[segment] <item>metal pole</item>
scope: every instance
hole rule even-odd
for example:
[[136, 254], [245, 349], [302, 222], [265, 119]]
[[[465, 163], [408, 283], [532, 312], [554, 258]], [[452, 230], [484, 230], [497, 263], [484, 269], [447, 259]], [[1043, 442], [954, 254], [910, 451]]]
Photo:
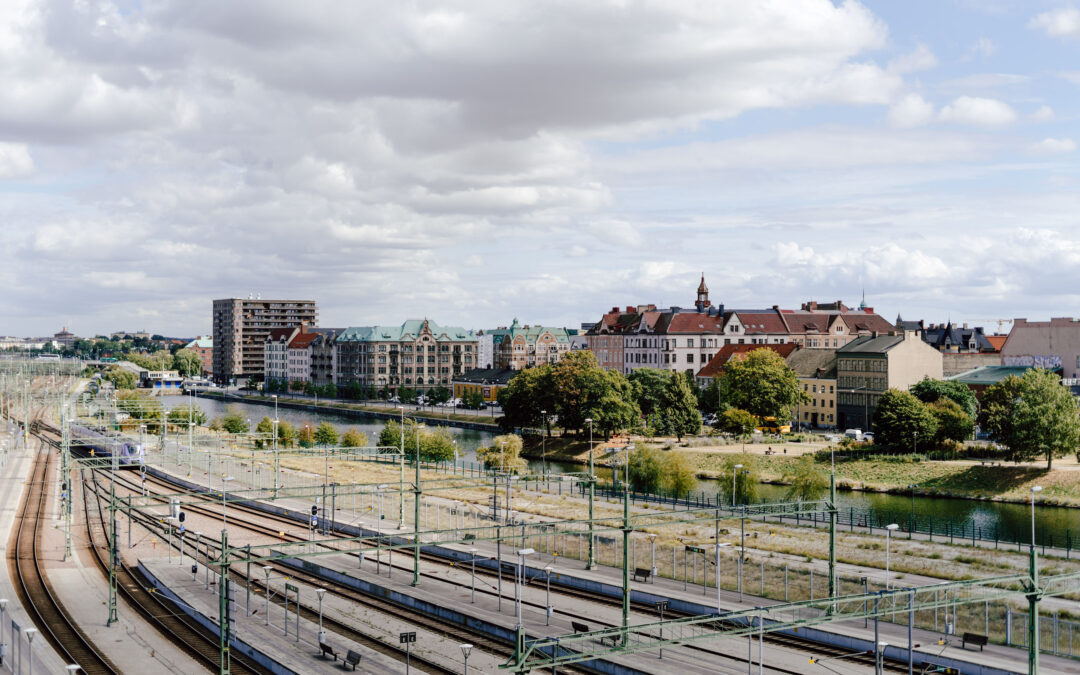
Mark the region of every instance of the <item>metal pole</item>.
[[424, 425], [418, 423], [417, 430], [415, 468], [414, 503], [414, 564], [413, 579], [410, 585], [417, 586], [420, 582], [419, 574], [420, 556], [420, 514], [421, 492], [420, 461], [420, 432]]
[[593, 448], [593, 420], [588, 417], [585, 421], [589, 424], [589, 474], [588, 481], [589, 489], [588, 510], [589, 526], [588, 559], [586, 566], [587, 570], [592, 569], [595, 564], [594, 539], [594, 525], [593, 521], [594, 515], [595, 481], [594, 451]]
[[227, 531], [223, 528], [221, 532], [221, 561], [219, 591], [219, 675], [230, 675], [230, 645], [231, 641], [229, 613], [229, 553]]
[[908, 603], [908, 623], [907, 627], [908, 647], [908, 675], [913, 675], [913, 636], [914, 610], [914, 599], [915, 591], [913, 588], [909, 594]]

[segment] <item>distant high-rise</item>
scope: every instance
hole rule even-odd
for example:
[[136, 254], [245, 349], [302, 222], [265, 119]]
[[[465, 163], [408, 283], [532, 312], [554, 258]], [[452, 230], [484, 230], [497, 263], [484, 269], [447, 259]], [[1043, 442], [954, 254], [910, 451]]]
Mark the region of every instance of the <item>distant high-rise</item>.
[[266, 338], [272, 329], [287, 326], [304, 325], [313, 326], [317, 324], [317, 307], [314, 300], [268, 300], [250, 297], [246, 299], [234, 298], [213, 300], [213, 372], [215, 380], [222, 383], [248, 378], [262, 379], [264, 371], [264, 351]]

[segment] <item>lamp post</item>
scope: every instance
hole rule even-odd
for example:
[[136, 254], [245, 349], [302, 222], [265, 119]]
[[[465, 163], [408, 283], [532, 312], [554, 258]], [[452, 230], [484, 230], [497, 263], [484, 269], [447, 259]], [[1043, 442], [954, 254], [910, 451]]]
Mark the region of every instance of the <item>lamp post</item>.
[[656, 533], [649, 533], [648, 535], [650, 540], [651, 558], [651, 578], [655, 579], [657, 573], [656, 558], [655, 545]]
[[908, 540], [912, 539], [914, 528], [915, 530], [914, 499], [915, 495], [914, 490], [919, 486], [916, 484], [911, 484], [907, 486], [910, 491], [911, 499], [911, 504], [909, 520], [908, 535]]
[[595, 482], [596, 477], [595, 474], [593, 444], [593, 422], [592, 418], [586, 418], [585, 421], [589, 427], [589, 488], [588, 511], [589, 526], [588, 559], [586, 565], [586, 570], [591, 569], [594, 565], [594, 526], [593, 522], [594, 514]]
[[1036, 542], [1035, 541], [1035, 534], [1036, 530], [1035, 525], [1035, 507], [1036, 493], [1040, 492], [1044, 489], [1039, 485], [1031, 487], [1031, 550], [1034, 551]]
[[523, 586], [525, 579], [525, 557], [536, 552], [531, 548], [525, 548], [517, 551], [520, 558], [520, 579], [515, 578], [517, 625], [519, 629], [523, 626], [522, 615], [522, 602]]
[[553, 569], [551, 565], [549, 565], [544, 568], [546, 575], [546, 621], [545, 625], [550, 625], [550, 619], [553, 613], [553, 608], [551, 604], [550, 593], [550, 583], [551, 573]]
[[[30, 627], [30, 628], [23, 629], [28, 641], [28, 652], [29, 675], [33, 675], [33, 660], [32, 643], [34, 637], [38, 631], [36, 628]], [[20, 662], [21, 660], [21, 649], [20, 651]]]
[[323, 608], [322, 610], [323, 597], [326, 591], [326, 588], [319, 588], [315, 590], [318, 597], [318, 606], [319, 618], [317, 639], [320, 645], [324, 644], [326, 640], [326, 635], [323, 629]]
[[[662, 645], [663, 641], [663, 630], [664, 612], [668, 606], [668, 600], [662, 600], [655, 603], [656, 608], [660, 615], [660, 619], [659, 640]], [[662, 647], [661, 645], [659, 652], [659, 659], [662, 659]]]
[[547, 410], [541, 410], [540, 412], [543, 417], [542, 442], [542, 471], [545, 477], [547, 476], [546, 457], [546, 439], [547, 417]]
[[891, 535], [893, 531], [899, 529], [899, 525], [893, 523], [886, 526], [887, 541], [886, 552], [885, 583], [886, 590], [888, 590], [890, 586], [890, 576], [889, 572]]
[[739, 469], [743, 468], [743, 464], [736, 464], [733, 468], [733, 488], [731, 500], [732, 506], [734, 507], [736, 503], [736, 477]]
[[7, 644], [4, 638], [4, 628], [5, 620], [4, 616], [6, 609], [6, 605], [8, 601], [6, 598], [0, 599], [0, 664], [2, 666], [7, 655]]
[[471, 603], [475, 603], [475, 575], [476, 555], [478, 552], [478, 548], [470, 548], [469, 551], [471, 555]]
[[[396, 406], [400, 412], [400, 428], [399, 469], [399, 495], [403, 496], [404, 492], [404, 406], [400, 405]], [[404, 529], [404, 500], [402, 498], [399, 505], [399, 522], [398, 529]], [[419, 430], [417, 434], [419, 439]]]
[[[1029, 674], [1039, 672], [1038, 656], [1040, 648], [1039, 643], [1040, 636], [1038, 603], [1039, 597], [1037, 593], [1033, 593], [1028, 596], [1029, 607], [1028, 632]], [[1037, 552], [1035, 544], [1035, 509], [1036, 493], [1043, 491], [1042, 486], [1036, 485], [1031, 488], [1031, 544], [1029, 554], [1029, 573], [1034, 591], [1039, 585], [1037, 559]]]
[[222, 475], [222, 494], [223, 516], [223, 530], [226, 529], [227, 524], [226, 513], [226, 483], [229, 481], [235, 480], [235, 477]]
[[381, 572], [381, 520], [383, 519], [382, 504], [383, 491], [387, 488], [387, 484], [381, 484], [377, 486], [378, 494], [378, 500], [377, 535], [377, 550], [376, 554], [377, 568], [377, 577]]
[[421, 524], [420, 520], [421, 510], [421, 477], [420, 436], [425, 424], [417, 424], [415, 466], [414, 497], [414, 567], [411, 585], [416, 587], [420, 582], [419, 572], [420, 562], [420, 534]]
[[470, 653], [474, 645], [468, 644], [462, 644], [460, 646], [464, 659], [464, 675], [468, 675], [468, 661]]
[[270, 600], [271, 590], [269, 584], [270, 573], [272, 568], [268, 565], [263, 567], [266, 579], [265, 584], [265, 625], [269, 626]]

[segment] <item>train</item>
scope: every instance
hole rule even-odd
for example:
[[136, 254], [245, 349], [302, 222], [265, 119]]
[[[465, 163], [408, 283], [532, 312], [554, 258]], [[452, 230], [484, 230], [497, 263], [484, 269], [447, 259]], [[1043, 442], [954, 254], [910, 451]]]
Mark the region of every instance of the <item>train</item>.
[[74, 456], [81, 458], [93, 458], [112, 457], [114, 450], [118, 455], [120, 469], [137, 469], [143, 466], [145, 462], [145, 451], [139, 443], [132, 442], [119, 435], [100, 430], [72, 424], [70, 428], [71, 438], [71, 451]]

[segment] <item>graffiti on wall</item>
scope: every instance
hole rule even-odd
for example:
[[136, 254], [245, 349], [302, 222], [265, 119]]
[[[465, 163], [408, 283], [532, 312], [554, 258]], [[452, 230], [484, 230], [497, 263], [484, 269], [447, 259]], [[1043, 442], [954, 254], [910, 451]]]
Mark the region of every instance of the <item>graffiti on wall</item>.
[[1008, 366], [1024, 366], [1035, 367], [1050, 370], [1062, 369], [1062, 358], [1058, 355], [1027, 355], [1023, 356], [1003, 356], [1003, 365]]

